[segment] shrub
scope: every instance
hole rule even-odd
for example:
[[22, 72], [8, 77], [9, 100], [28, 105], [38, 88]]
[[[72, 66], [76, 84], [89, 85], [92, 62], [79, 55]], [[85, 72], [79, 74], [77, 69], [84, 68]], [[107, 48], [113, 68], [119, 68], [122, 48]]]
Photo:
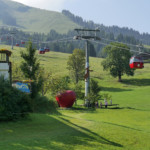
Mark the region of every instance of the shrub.
[[51, 83], [49, 89], [50, 90], [52, 95], [55, 96], [59, 93], [64, 91], [67, 90], [68, 90], [69, 86], [68, 85], [70, 81], [70, 78], [67, 76], [63, 76], [65, 77], [54, 77], [51, 79]]
[[99, 85], [98, 86], [98, 82], [92, 79], [91, 78], [90, 89], [90, 93], [89, 93], [87, 98], [91, 106], [94, 107], [96, 102], [98, 102], [99, 98], [100, 100], [101, 95], [99, 93], [101, 89]]
[[47, 97], [38, 95], [37, 96], [34, 101], [35, 101], [34, 110], [34, 112], [43, 113], [49, 113], [50, 112], [51, 113], [55, 113], [56, 111], [56, 106], [57, 106], [53, 100], [49, 100]]
[[0, 121], [4, 121], [15, 120], [21, 118], [22, 118], [28, 115], [30, 110], [30, 99], [28, 95], [22, 92], [11, 86], [9, 82], [4, 80], [5, 79], [1, 77], [0, 80]]

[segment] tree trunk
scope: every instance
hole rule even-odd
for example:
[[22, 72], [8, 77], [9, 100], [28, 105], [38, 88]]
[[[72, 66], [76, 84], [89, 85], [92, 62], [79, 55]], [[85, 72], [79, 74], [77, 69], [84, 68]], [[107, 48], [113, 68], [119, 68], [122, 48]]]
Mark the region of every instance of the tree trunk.
[[118, 78], [118, 82], [122, 82], [121, 76], [121, 72], [119, 72]]
[[78, 82], [78, 74], [76, 72], [76, 78], [75, 76], [76, 80], [76, 85]]

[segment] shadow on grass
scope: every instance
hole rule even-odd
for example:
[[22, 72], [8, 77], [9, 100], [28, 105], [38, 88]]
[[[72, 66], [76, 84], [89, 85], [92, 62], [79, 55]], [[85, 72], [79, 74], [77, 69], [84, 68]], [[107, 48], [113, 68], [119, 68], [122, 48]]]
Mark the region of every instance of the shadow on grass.
[[65, 111], [69, 110], [70, 111], [71, 109], [71, 112], [80, 113], [95, 113], [96, 112], [96, 108], [94, 107], [88, 107], [90, 108], [83, 106], [78, 105], [74, 106], [70, 108], [61, 108], [61, 107], [57, 110], [67, 110]]
[[124, 79], [122, 83], [125, 84], [129, 85], [142, 86], [150, 86], [150, 79]]
[[101, 87], [102, 91], [115, 92], [121, 92], [128, 91], [132, 91], [132, 89], [123, 89], [119, 88], [107, 87]]
[[74, 127], [80, 131], [81, 131], [86, 134], [86, 138], [89, 138], [90, 141], [95, 141], [95, 140], [100, 143], [104, 144], [111, 145], [119, 147], [124, 147], [122, 145], [115, 142], [109, 140], [105, 138], [94, 132], [93, 132], [90, 130], [86, 128], [73, 123], [68, 120], [61, 117], [59, 117], [59, 118], [71, 126]]
[[72, 106], [72, 111], [73, 111], [77, 113], [86, 112], [86, 113], [90, 112], [91, 113], [95, 113], [96, 112], [96, 108], [95, 107], [91, 107], [79, 106], [74, 106], [73, 108]]
[[131, 107], [122, 107], [119, 109], [128, 109], [140, 111], [150, 111], [149, 109], [139, 109]]
[[119, 109], [117, 110], [122, 109], [124, 108], [118, 106], [110, 107], [109, 106], [106, 108], [102, 107], [104, 108], [99, 108], [102, 109], [107, 109], [105, 110], [110, 109], [110, 110], [113, 109]]
[[[84, 127], [71, 122], [69, 120], [65, 119], [61, 116], [40, 115], [34, 115], [32, 116], [33, 120], [32, 121], [24, 122], [23, 123], [14, 125], [9, 128], [11, 128], [10, 130], [14, 131], [12, 136], [9, 135], [5, 140], [1, 140], [0, 144], [1, 146], [1, 142], [4, 146], [3, 147], [4, 150], [6, 147], [6, 143], [11, 146], [11, 150], [22, 149], [20, 150], [33, 149], [53, 149], [62, 150], [71, 149], [73, 150], [80, 146], [88, 148], [93, 147], [93, 142], [95, 142], [95, 148], [101, 145], [102, 144], [104, 144], [108, 146], [110, 145], [116, 147], [122, 147], [124, 146], [120, 144], [109, 140], [103, 137], [96, 133], [95, 133], [88, 129]], [[1, 139], [1, 134], [0, 137]]]
[[121, 127], [129, 129], [139, 131], [143, 131], [135, 128], [133, 128], [126, 126], [117, 124], [108, 122], [102, 122], [106, 124], [111, 124], [112, 125]]

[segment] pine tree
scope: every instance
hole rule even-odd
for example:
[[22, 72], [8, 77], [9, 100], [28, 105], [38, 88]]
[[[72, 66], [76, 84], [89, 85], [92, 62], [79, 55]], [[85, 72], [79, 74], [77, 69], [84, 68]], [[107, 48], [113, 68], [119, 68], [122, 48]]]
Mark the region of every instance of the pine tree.
[[33, 80], [33, 82], [31, 84], [31, 88], [32, 92], [31, 94], [31, 98], [35, 98], [35, 97], [40, 90], [42, 86], [43, 82], [43, 80], [42, 76], [40, 72], [40, 65], [37, 59], [36, 54], [36, 50], [33, 46], [31, 41], [29, 41], [27, 45], [27, 47], [26, 52], [21, 52], [21, 57], [22, 57], [24, 61], [22, 62], [20, 68], [21, 66], [21, 69], [24, 74], [25, 78], [30, 79], [28, 80]]

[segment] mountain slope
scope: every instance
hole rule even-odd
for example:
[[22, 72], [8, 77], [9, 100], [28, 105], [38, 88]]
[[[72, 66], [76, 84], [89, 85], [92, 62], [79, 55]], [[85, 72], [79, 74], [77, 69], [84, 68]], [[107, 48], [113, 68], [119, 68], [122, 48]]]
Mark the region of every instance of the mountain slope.
[[55, 30], [59, 33], [65, 33], [79, 26], [64, 15], [60, 13], [52, 11], [49, 11], [31, 7], [29, 7], [20, 3], [15, 2], [8, 0], [0, 0], [0, 25], [4, 25], [15, 26], [20, 28], [25, 31], [48, 33], [51, 29]]
[[[85, 28], [96, 29], [94, 28], [99, 28], [101, 33], [101, 36], [104, 36], [103, 38], [105, 38], [105, 34], [105, 33], [109, 34], [114, 34], [114, 37], [116, 37], [121, 34], [124, 36], [128, 36], [133, 37], [138, 40], [145, 44], [150, 45], [150, 34], [148, 33], [140, 33], [140, 32], [135, 30], [131, 28], [126, 27], [110, 26], [106, 26], [102, 24], [98, 24], [93, 22], [94, 21], [86, 21], [82, 18], [80, 16], [76, 16], [69, 11], [67, 10], [63, 10], [62, 13], [63, 14], [66, 16], [75, 23]], [[122, 42], [124, 41], [119, 41]], [[109, 35], [111, 36], [113, 35]]]

